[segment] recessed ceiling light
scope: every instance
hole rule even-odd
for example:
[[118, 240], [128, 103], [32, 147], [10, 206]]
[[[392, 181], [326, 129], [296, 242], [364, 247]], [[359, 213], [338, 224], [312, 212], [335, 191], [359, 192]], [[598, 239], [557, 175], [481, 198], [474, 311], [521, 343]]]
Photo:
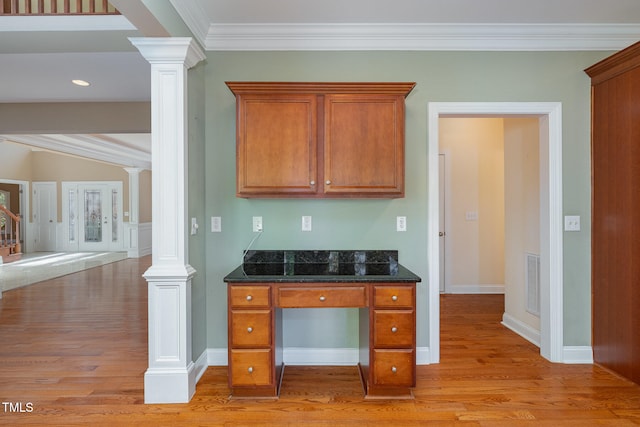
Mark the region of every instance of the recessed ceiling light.
[[72, 83], [76, 85], [85, 87], [90, 85], [90, 83], [86, 81], [78, 79], [74, 79], [73, 81], [72, 79]]

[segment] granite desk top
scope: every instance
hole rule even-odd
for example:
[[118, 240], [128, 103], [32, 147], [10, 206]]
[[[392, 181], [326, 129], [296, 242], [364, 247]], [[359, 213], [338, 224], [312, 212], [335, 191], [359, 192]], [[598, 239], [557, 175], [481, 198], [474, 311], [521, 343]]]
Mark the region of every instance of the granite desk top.
[[263, 283], [267, 282], [284, 283], [325, 282], [323, 283], [370, 282], [420, 282], [421, 278], [403, 266], [398, 263], [397, 251], [385, 250], [357, 250], [342, 250], [338, 251], [324, 250], [303, 250], [297, 251], [265, 250], [263, 251], [249, 251], [244, 255], [243, 263], [225, 277], [224, 281], [228, 283]]

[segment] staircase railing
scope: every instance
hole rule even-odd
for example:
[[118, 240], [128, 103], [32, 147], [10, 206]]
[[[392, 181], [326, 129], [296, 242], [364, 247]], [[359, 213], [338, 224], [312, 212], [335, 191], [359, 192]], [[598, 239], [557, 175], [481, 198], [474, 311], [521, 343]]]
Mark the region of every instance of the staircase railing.
[[7, 209], [4, 205], [0, 205], [0, 249], [8, 250], [9, 255], [21, 253], [20, 234], [20, 217]]
[[22, 16], [45, 15], [116, 15], [121, 14], [106, 0], [0, 0], [0, 15], [14, 15]]

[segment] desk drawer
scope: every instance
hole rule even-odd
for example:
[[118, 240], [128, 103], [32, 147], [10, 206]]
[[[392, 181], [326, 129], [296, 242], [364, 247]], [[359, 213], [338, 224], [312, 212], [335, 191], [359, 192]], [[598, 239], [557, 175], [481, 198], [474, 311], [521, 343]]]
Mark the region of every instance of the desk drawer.
[[415, 321], [413, 310], [374, 310], [373, 317], [373, 346], [376, 348], [412, 348], [414, 341]]
[[228, 287], [230, 307], [241, 307], [246, 308], [250, 307], [255, 308], [270, 308], [270, 286], [241, 286], [233, 285]]
[[408, 349], [406, 350], [373, 350], [373, 381], [374, 385], [398, 386], [415, 387], [415, 352]]
[[415, 300], [415, 286], [404, 286], [400, 285], [396, 286], [384, 285], [378, 285], [373, 287], [373, 303], [376, 308], [414, 308]]
[[271, 310], [241, 310], [243, 311], [232, 310], [230, 315], [231, 345], [232, 348], [245, 348], [270, 347], [271, 343], [272, 320], [272, 314]]
[[272, 385], [274, 375], [274, 367], [271, 350], [231, 350], [230, 355], [230, 361], [231, 367], [230, 372], [231, 378], [230, 382], [232, 386], [261, 386]]
[[278, 306], [282, 308], [307, 308], [330, 307], [363, 307], [367, 306], [366, 290], [365, 286], [329, 287], [281, 287], [278, 291]]

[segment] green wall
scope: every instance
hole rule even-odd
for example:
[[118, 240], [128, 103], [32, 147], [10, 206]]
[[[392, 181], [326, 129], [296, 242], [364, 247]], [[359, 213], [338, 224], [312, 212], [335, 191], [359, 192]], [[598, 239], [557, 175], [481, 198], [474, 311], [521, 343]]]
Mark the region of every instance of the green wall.
[[192, 297], [191, 301], [192, 331], [192, 355], [195, 360], [207, 349], [206, 335], [207, 325], [206, 319], [207, 307], [206, 295], [207, 291], [206, 271], [206, 238], [207, 226], [204, 194], [206, 190], [205, 167], [205, 111], [204, 64], [200, 63], [188, 72], [188, 151], [188, 212], [187, 219], [190, 230], [191, 218], [196, 218], [199, 228], [195, 235], [190, 235], [189, 242], [189, 264], [196, 269], [196, 274], [192, 279]]
[[[211, 233], [207, 222], [206, 248], [207, 266], [207, 347], [226, 348], [226, 289], [222, 278], [240, 263], [243, 250], [252, 239], [251, 216], [263, 216], [264, 234], [254, 242], [254, 249], [398, 249], [401, 263], [423, 278], [418, 291], [418, 347], [428, 347], [427, 254], [427, 103], [432, 102], [491, 102], [506, 101], [529, 102], [563, 102], [563, 175], [564, 213], [582, 216], [582, 232], [564, 234], [564, 339], [567, 346], [590, 345], [590, 82], [583, 69], [607, 56], [611, 52], [298, 52], [209, 52], [205, 70], [206, 94], [206, 184], [205, 203], [206, 216], [222, 216], [222, 233]], [[391, 200], [248, 200], [235, 198], [235, 98], [223, 82], [230, 81], [414, 81], [418, 84], [406, 100], [406, 198]], [[349, 310], [312, 311], [308, 316], [294, 310], [285, 312], [285, 347], [356, 347], [357, 314]], [[313, 215], [313, 232], [300, 232], [301, 215]], [[408, 232], [395, 232], [396, 215], [407, 216]]]

